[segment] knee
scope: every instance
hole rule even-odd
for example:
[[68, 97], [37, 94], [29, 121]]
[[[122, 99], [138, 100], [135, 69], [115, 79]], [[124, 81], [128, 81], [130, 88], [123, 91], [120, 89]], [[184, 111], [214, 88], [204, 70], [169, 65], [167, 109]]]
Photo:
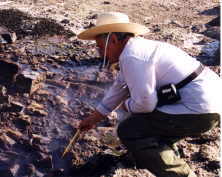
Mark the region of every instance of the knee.
[[117, 132], [117, 134], [121, 141], [122, 140], [127, 139], [132, 137], [134, 134], [134, 129], [132, 127], [132, 123], [131, 119], [127, 119], [123, 121], [118, 125]]
[[125, 135], [124, 137], [125, 133], [125, 129], [122, 121], [118, 126], [117, 129], [117, 134], [120, 139], [120, 140], [124, 139]]

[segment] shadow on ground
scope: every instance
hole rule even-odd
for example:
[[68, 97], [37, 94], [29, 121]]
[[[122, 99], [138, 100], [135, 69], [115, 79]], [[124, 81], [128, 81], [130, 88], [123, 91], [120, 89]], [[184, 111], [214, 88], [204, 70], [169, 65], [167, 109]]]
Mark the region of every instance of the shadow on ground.
[[4, 10], [0, 10], [0, 26], [4, 26], [8, 28], [10, 30], [15, 32], [18, 38], [19, 39], [28, 36], [36, 37], [40, 37], [46, 35], [65, 35], [68, 37], [74, 36], [75, 35], [72, 31], [68, 30], [65, 29], [62, 25], [58, 24], [55, 20], [48, 18], [39, 18], [33, 17], [30, 15], [19, 10], [15, 9], [2, 9]]
[[199, 13], [199, 15], [216, 15], [220, 14], [220, 6], [215, 6], [217, 7], [214, 7], [210, 9], [205, 10]]

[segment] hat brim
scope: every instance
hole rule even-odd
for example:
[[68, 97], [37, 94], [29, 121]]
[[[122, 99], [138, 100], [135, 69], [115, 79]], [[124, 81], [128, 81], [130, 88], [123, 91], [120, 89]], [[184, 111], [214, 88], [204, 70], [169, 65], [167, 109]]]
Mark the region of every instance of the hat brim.
[[133, 23], [113, 23], [115, 24], [110, 24], [98, 26], [93, 27], [82, 32], [77, 35], [78, 38], [84, 40], [95, 40], [95, 37], [100, 34], [112, 32], [127, 32], [132, 33], [136, 35], [141, 35], [149, 32], [149, 30], [144, 26], [139, 24]]

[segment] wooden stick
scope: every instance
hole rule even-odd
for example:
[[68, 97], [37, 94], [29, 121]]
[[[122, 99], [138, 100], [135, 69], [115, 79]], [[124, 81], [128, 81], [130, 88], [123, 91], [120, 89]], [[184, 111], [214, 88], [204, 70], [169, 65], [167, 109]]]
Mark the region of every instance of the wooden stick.
[[62, 155], [62, 159], [68, 151], [70, 151], [71, 148], [73, 144], [75, 144], [78, 139], [80, 135], [80, 129], [78, 129], [73, 137], [70, 141], [66, 148], [65, 149]]

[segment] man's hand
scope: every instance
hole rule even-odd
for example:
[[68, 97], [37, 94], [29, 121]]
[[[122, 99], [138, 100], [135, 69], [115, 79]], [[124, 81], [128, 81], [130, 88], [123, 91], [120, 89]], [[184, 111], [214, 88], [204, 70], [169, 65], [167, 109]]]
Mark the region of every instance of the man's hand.
[[80, 128], [80, 131], [87, 131], [93, 128], [95, 128], [97, 123], [101, 121], [104, 117], [102, 114], [97, 111], [94, 112], [85, 119], [81, 121], [78, 127], [79, 130]]
[[126, 107], [124, 102], [120, 105], [120, 109], [121, 109], [126, 112], [128, 112], [128, 111]]

